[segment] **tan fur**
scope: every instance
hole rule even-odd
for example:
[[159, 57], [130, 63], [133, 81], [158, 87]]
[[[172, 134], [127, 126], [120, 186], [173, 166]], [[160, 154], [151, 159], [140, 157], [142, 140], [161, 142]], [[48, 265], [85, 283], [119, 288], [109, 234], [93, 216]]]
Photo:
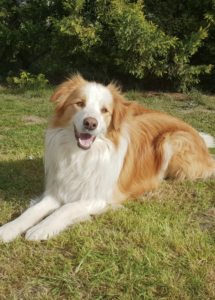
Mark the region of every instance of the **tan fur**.
[[169, 143], [172, 145], [173, 152], [173, 156], [171, 160], [166, 173], [166, 177], [173, 177], [179, 180], [189, 179], [193, 180], [198, 178], [205, 179], [210, 176], [215, 175], [215, 164], [212, 159], [206, 147], [203, 139], [197, 135], [193, 134], [190, 132], [185, 133], [185, 132], [178, 131], [168, 136]]
[[[215, 164], [212, 160], [204, 141], [200, 136], [197, 131], [187, 124], [180, 120], [163, 113], [155, 112], [144, 113], [137, 116], [129, 109], [126, 116], [124, 116], [124, 120], [120, 126], [124, 126], [128, 130], [130, 139], [130, 144], [118, 182], [118, 187], [121, 192], [130, 196], [136, 196], [141, 195], [144, 191], [148, 191], [159, 186], [160, 184], [159, 174], [163, 165], [165, 156], [164, 151], [164, 143], [170, 144], [173, 154], [165, 174], [163, 178], [172, 177], [178, 180], [191, 179], [195, 179], [199, 178], [204, 179], [215, 174]], [[137, 104], [134, 111], [142, 108]]]
[[79, 110], [83, 109], [85, 107], [78, 107], [76, 104], [81, 101], [85, 103], [86, 103], [86, 99], [85, 95], [81, 92], [81, 87], [82, 87], [88, 83], [88, 82], [83, 79], [80, 75], [77, 75], [72, 77], [67, 81], [59, 86], [57, 90], [52, 96], [50, 99], [50, 102], [56, 102], [57, 104], [55, 109], [55, 113], [49, 124], [51, 128], [61, 127], [66, 126], [70, 120], [73, 115]]
[[111, 104], [106, 107], [105, 107], [108, 111], [108, 112], [104, 114], [104, 120], [106, 124], [107, 132], [107, 133], [111, 132], [113, 128], [112, 127], [112, 117], [113, 113], [114, 105], [112, 102]]
[[[172, 177], [178, 180], [202, 178], [202, 180], [215, 174], [215, 164], [212, 160], [204, 141], [195, 129], [179, 119], [172, 117], [162, 112], [145, 108], [134, 102], [126, 101], [114, 85], [109, 85], [108, 87], [112, 94], [114, 99], [113, 126], [113, 131], [108, 134], [110, 138], [118, 146], [122, 128], [129, 132], [130, 144], [117, 185], [118, 190], [127, 197], [131, 198], [141, 195], [144, 191], [148, 191], [159, 186], [161, 182], [159, 178], [159, 174], [164, 163], [165, 154], [164, 151], [164, 143], [166, 143], [171, 147], [173, 154], [163, 178]], [[113, 202], [117, 202], [117, 197], [121, 204], [122, 198], [119, 194]]]
[[88, 83], [88, 82], [83, 79], [79, 74], [73, 76], [72, 77], [58, 87], [57, 91], [54, 93], [50, 99], [50, 102], [58, 102], [57, 109], [60, 109], [63, 105], [67, 98], [71, 93], [72, 92], [78, 88], [82, 87]]
[[[158, 111], [145, 108], [134, 102], [126, 101], [120, 93], [120, 89], [113, 84], [107, 86], [113, 97], [113, 103], [107, 108], [108, 112], [105, 117], [107, 129], [107, 138], [113, 141], [117, 150], [122, 136], [127, 136], [130, 142], [124, 162], [117, 184], [114, 189], [113, 194], [113, 203], [122, 203], [128, 198], [132, 198], [140, 195], [144, 192], [159, 187], [161, 181], [159, 177], [162, 173], [164, 178], [172, 177], [178, 180], [191, 179], [193, 180], [199, 178], [204, 179], [215, 174], [215, 163], [212, 159], [209, 153], [205, 143], [196, 130], [184, 122], [178, 119]], [[54, 95], [50, 99], [51, 102], [57, 102], [54, 119], [50, 123], [52, 127], [66, 126], [71, 118], [81, 108], [76, 105], [79, 100], [86, 102], [85, 96], [81, 92], [81, 88], [88, 83], [79, 74], [60, 86]], [[165, 164], [167, 148], [171, 149], [171, 158], [168, 162], [168, 166], [163, 173], [162, 169]]]

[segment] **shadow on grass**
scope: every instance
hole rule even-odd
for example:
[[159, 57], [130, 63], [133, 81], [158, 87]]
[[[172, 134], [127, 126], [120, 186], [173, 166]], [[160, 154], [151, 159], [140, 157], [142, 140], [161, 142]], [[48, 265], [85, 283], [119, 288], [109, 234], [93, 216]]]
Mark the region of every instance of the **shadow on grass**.
[[28, 201], [32, 198], [36, 197], [42, 194], [44, 190], [44, 171], [43, 162], [42, 158], [38, 158], [31, 160], [24, 160], [4, 162], [0, 162], [0, 199], [4, 201], [24, 201], [24, 202]]

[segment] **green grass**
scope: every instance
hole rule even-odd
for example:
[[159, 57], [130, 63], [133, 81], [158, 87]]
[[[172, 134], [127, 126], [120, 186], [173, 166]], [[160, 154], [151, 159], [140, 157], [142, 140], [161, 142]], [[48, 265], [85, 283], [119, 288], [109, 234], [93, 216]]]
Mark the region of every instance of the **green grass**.
[[[115, 211], [111, 210], [102, 215], [92, 217], [93, 222], [87, 221], [67, 230], [57, 237], [45, 242], [30, 242], [21, 237], [8, 244], [0, 244], [0, 299], [74, 299], [93, 300], [110, 299], [182, 299], [204, 300], [215, 299], [215, 181], [176, 183], [170, 180], [163, 183], [160, 189], [146, 193], [134, 202], [127, 202], [123, 209]], [[40, 195], [43, 191], [44, 180], [42, 159], [44, 150], [44, 140], [46, 125], [45, 119], [52, 113], [53, 106], [47, 102], [54, 88], [50, 87], [42, 90], [0, 90], [0, 225], [17, 217], [20, 213], [20, 209], [24, 209], [30, 198]], [[215, 97], [204, 96], [196, 92], [186, 95], [176, 94], [146, 93], [131, 91], [126, 94], [127, 99], [137, 100], [146, 107], [163, 110], [186, 121], [197, 129], [215, 136]], [[215, 153], [214, 149], [210, 152]]]

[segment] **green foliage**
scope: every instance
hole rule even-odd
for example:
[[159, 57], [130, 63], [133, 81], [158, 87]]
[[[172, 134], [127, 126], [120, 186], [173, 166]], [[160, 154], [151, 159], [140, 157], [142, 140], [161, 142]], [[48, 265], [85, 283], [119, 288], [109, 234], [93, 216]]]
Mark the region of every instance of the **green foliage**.
[[[187, 50], [192, 50], [192, 45], [189, 44], [194, 42], [194, 51], [190, 51], [187, 63], [189, 67], [185, 66], [183, 61], [181, 61], [181, 66], [182, 72], [179, 78], [182, 89], [188, 84], [188, 86], [203, 80], [206, 84], [210, 81], [210, 90], [213, 86], [215, 71], [212, 67], [215, 63], [215, 45], [214, 41], [215, 27], [213, 22], [215, 15], [215, 0], [207, 0], [203, 1], [199, 0], [181, 0], [180, 2], [177, 0], [154, 0], [156, 1], [144, 0], [145, 5], [144, 10], [147, 20], [151, 21], [167, 34], [179, 38], [182, 43], [186, 45]], [[183, 55], [183, 45], [178, 49], [178, 53]], [[207, 75], [209, 71], [212, 75]]]
[[161, 76], [167, 72], [167, 54], [170, 49], [175, 47], [177, 40], [176, 38], [167, 36], [152, 23], [147, 21], [142, 11], [143, 6], [142, 1], [138, 0], [138, 3], [127, 3], [124, 1], [119, 1], [115, 0], [111, 2], [112, 8], [110, 11], [111, 27], [112, 27], [118, 42], [116, 50], [113, 54], [117, 65], [121, 66], [123, 70], [132, 74], [142, 79], [148, 71], [153, 73], [158, 76]]
[[34, 75], [28, 72], [26, 72], [22, 70], [20, 74], [20, 77], [13, 77], [9, 76], [7, 77], [7, 81], [10, 87], [21, 87], [19, 88], [28, 87], [41, 87], [47, 84], [49, 81], [46, 79], [44, 74]]
[[49, 52], [51, 48], [50, 46], [52, 42], [52, 26], [49, 22], [49, 17], [60, 13], [59, 3], [62, 1], [54, 1], [51, 6], [47, 6], [47, 1], [43, 0], [41, 1], [27, 0], [25, 5], [18, 5], [22, 1], [10, 0], [4, 0], [0, 2], [0, 68], [0, 72], [4, 75], [8, 74], [8, 70], [12, 70], [17, 72], [21, 69], [29, 69], [33, 63], [44, 57]]
[[7, 74], [8, 70], [18, 72], [21, 68], [35, 74], [43, 73], [47, 76], [57, 76], [68, 75], [77, 70], [85, 73], [93, 73], [116, 74], [120, 77], [130, 74], [139, 79], [154, 79], [160, 77], [170, 80], [181, 90], [185, 90], [198, 83], [204, 74], [209, 74], [215, 64], [215, 44], [213, 38], [215, 31], [214, 21], [215, 17], [214, 0], [207, 0], [203, 2], [199, 0], [181, 0], [179, 4], [178, 0], [156, 0], [152, 2], [148, 0], [139, 0], [135, 1], [129, 0], [60, 0], [54, 1], [40, 0], [36, 1], [28, 0], [26, 5], [18, 5], [19, 1], [1, 0], [0, 8], [0, 75]]

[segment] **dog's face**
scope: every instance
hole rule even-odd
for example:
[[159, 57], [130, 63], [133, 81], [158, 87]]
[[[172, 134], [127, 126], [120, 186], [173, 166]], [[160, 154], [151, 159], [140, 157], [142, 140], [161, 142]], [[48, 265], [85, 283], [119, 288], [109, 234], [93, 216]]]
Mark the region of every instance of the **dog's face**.
[[76, 139], [78, 147], [84, 150], [90, 149], [92, 144], [96, 139], [96, 137], [100, 134], [106, 135], [112, 131], [117, 122], [117, 117], [114, 118], [114, 113], [116, 109], [116, 102], [113, 90], [117, 91], [113, 85], [108, 87], [92, 82], [87, 82], [80, 76], [75, 76], [60, 86], [50, 100], [52, 102], [57, 102], [55, 118], [52, 123], [52, 127], [64, 127], [72, 125], [72, 129]]
[[109, 127], [111, 123], [112, 114], [113, 110], [113, 98], [111, 94], [108, 89], [103, 86], [99, 84], [93, 83], [89, 83], [79, 89], [80, 99], [76, 99], [73, 105], [73, 109], [76, 113], [72, 115], [71, 121], [74, 125], [74, 130], [75, 136], [77, 140], [77, 145], [81, 148], [86, 150], [90, 149], [91, 145], [95, 140], [97, 136], [101, 133], [106, 135]]

